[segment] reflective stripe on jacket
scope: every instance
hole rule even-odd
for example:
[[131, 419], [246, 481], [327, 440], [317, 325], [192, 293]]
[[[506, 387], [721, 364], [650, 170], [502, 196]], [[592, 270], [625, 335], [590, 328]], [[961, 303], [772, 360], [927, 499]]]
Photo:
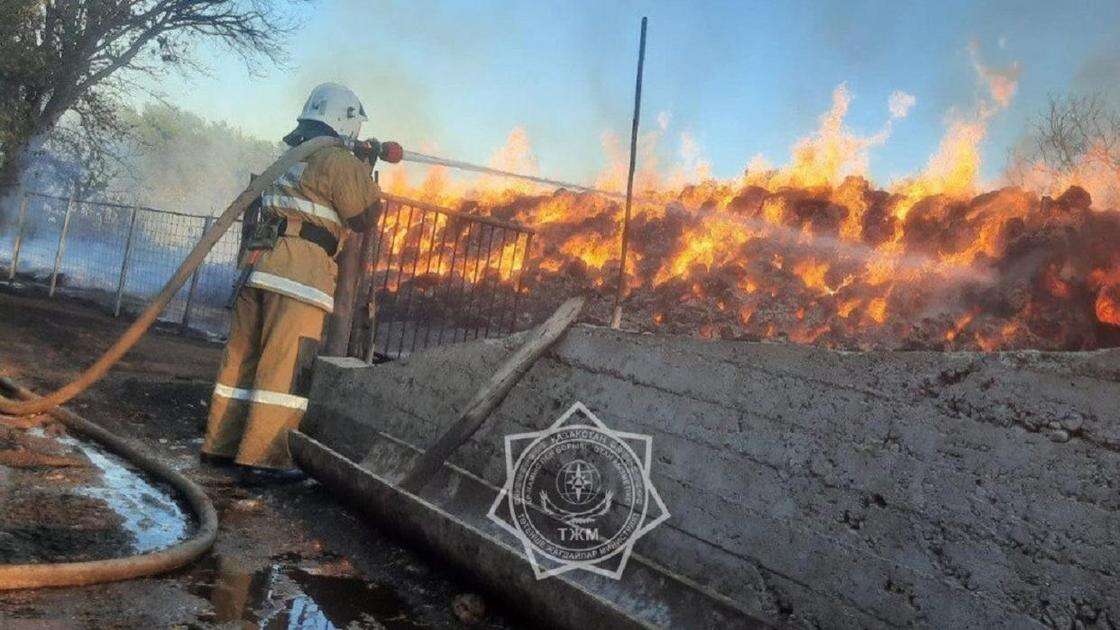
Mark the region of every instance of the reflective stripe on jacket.
[[[371, 176], [368, 164], [359, 160], [347, 149], [338, 146], [325, 148], [312, 154], [305, 162], [295, 165], [260, 196], [264, 215], [273, 214], [325, 228], [341, 242], [346, 222], [366, 213], [367, 209], [378, 203], [378, 188]], [[292, 235], [280, 238], [273, 249], [262, 253], [247, 280], [246, 285], [282, 294], [332, 312], [337, 270], [335, 262], [320, 246]]]

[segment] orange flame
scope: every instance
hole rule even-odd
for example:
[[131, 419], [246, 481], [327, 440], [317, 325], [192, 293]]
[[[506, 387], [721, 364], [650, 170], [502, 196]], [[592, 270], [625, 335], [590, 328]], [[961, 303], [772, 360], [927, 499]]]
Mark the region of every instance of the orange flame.
[[[889, 139], [894, 123], [906, 117], [916, 99], [899, 91], [888, 99], [886, 122], [874, 135], [859, 135], [844, 123], [853, 98], [846, 85], [837, 86], [816, 130], [793, 145], [789, 165], [774, 167], [756, 155], [737, 181], [716, 181], [695, 137], [682, 133], [676, 162], [664, 162], [657, 147], [671, 134], [667, 114], [639, 138], [639, 165], [627, 270], [636, 325], [708, 336], [778, 337], [839, 347], [921, 347], [988, 350], [1019, 347], [1080, 348], [1120, 343], [1120, 257], [1113, 254], [1115, 237], [1120, 237], [1120, 212], [1087, 210], [1085, 202], [1060, 199], [1044, 203], [1033, 190], [1005, 189], [978, 195], [983, 142], [991, 118], [1008, 106], [1016, 93], [1019, 66], [995, 70], [983, 64], [975, 47], [970, 50], [982, 96], [971, 112], [951, 111], [945, 133], [922, 172], [879, 191], [866, 177], [869, 151]], [[548, 190], [489, 177], [463, 182], [433, 167], [411, 188], [407, 177], [390, 172], [384, 183], [396, 192], [517, 221], [537, 230], [532, 254], [539, 270], [534, 292], [570, 292], [575, 284], [610, 294], [617, 273], [621, 203], [603, 195]], [[525, 130], [516, 127], [489, 162], [495, 168], [537, 174], [540, 169]], [[623, 191], [628, 157], [619, 135], [603, 134], [606, 163], [595, 186]], [[511, 278], [498, 262], [466, 275], [469, 282]], [[391, 249], [435, 246], [431, 236], [392, 238]], [[496, 258], [514, 258], [508, 244]]]

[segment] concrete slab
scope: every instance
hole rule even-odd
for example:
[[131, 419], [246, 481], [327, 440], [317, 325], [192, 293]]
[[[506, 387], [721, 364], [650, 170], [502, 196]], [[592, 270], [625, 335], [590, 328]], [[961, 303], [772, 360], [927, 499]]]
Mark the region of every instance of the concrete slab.
[[458, 468], [444, 467], [432, 482], [437, 491], [418, 496], [398, 488], [399, 479], [419, 451], [405, 443], [380, 434], [374, 437], [368, 454], [359, 464], [303, 433], [293, 432], [290, 438], [293, 455], [300, 466], [373, 516], [378, 524], [437, 553], [439, 557], [507, 598], [529, 618], [544, 626], [575, 629], [600, 628], [725, 628], [759, 629], [771, 627], [754, 619], [731, 600], [686, 582], [663, 568], [644, 561], [634, 562], [625, 581], [617, 581], [577, 571], [544, 581], [537, 580], [529, 568], [519, 543], [487, 518], [485, 510], [494, 501], [498, 490]]
[[[1079, 353], [965, 353], [897, 352], [844, 353], [788, 344], [704, 341], [690, 338], [634, 334], [584, 326], [574, 329], [515, 387], [484, 428], [451, 458], [453, 463], [495, 487], [503, 483], [502, 436], [546, 427], [575, 400], [582, 401], [612, 428], [653, 435], [653, 479], [674, 516], [637, 545], [639, 556], [728, 599], [755, 616], [804, 627], [1111, 627], [1120, 619], [1120, 350]], [[373, 368], [356, 361], [324, 360], [318, 365], [306, 433], [359, 462], [380, 432], [419, 446], [429, 445], [518, 342], [517, 337], [442, 347]]]

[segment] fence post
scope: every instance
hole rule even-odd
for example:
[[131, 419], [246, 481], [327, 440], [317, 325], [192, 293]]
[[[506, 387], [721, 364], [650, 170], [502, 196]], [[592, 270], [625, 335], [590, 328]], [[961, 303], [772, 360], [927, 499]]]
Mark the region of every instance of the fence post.
[[[182, 321], [180, 326], [185, 330], [189, 327], [192, 308], [201, 269], [203, 265], [199, 265], [192, 274]], [[214, 217], [209, 216], [205, 217], [203, 229], [200, 241], [209, 230]]]
[[25, 223], [29, 197], [26, 191], [21, 190], [20, 197], [20, 207], [17, 222], [17, 230], [13, 248], [11, 264], [8, 275], [8, 280], [11, 281], [15, 279], [17, 271], [22, 241], [24, 234]]
[[120, 313], [124, 289], [126, 282], [132, 248], [133, 240], [134, 228], [139, 208], [135, 205], [131, 210], [128, 230], [126, 238], [125, 248], [121, 266], [119, 280], [115, 298], [114, 311], [114, 317], [118, 317]]
[[[531, 255], [531, 246], [534, 233], [530, 232], [526, 236], [526, 243], [521, 262], [521, 267], [519, 271], [515, 286], [510, 328], [510, 334], [516, 332], [519, 303], [521, 297], [523, 281], [525, 270]], [[532, 274], [529, 281], [533, 280]]]
[[349, 343], [354, 310], [355, 294], [359, 278], [362, 234], [352, 232], [347, 234], [339, 257], [337, 285], [334, 296], [334, 311], [328, 318], [326, 341], [321, 348], [321, 354], [325, 356], [346, 356]]
[[49, 297], [53, 297], [57, 286], [57, 279], [65, 248], [65, 242], [72, 213], [75, 205], [78, 188], [78, 182], [75, 181], [67, 207], [60, 235], [53, 269], [50, 284], [49, 293]]
[[[362, 233], [348, 233], [344, 227], [341, 236], [345, 240], [338, 258], [338, 272], [335, 292], [333, 313], [328, 316], [324, 341], [320, 353], [325, 356], [347, 356], [352, 332], [356, 295], [362, 275], [366, 273], [363, 254], [366, 234], [371, 232], [372, 228]], [[371, 176], [375, 184], [379, 183], [379, 172], [373, 171]], [[380, 199], [377, 203], [381, 205]]]
[[376, 262], [374, 258], [374, 250], [379, 231], [380, 213], [378, 219], [361, 235], [361, 254], [359, 260], [359, 275], [355, 297], [354, 313], [352, 317], [348, 356], [361, 357], [365, 355], [365, 340], [368, 335], [370, 323], [371, 288]]

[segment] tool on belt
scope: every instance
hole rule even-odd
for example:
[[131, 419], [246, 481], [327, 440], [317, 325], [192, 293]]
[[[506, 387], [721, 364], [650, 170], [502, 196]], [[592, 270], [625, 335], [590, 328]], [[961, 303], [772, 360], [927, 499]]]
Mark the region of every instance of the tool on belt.
[[294, 236], [318, 245], [331, 258], [337, 253], [339, 240], [328, 229], [306, 222], [299, 222], [298, 230], [290, 231], [288, 218], [274, 214], [265, 214], [264, 218], [257, 222], [244, 242], [240, 273], [226, 307], [232, 309], [237, 296], [247, 281], [257, 261], [264, 252], [273, 249], [280, 238], [286, 236]]

